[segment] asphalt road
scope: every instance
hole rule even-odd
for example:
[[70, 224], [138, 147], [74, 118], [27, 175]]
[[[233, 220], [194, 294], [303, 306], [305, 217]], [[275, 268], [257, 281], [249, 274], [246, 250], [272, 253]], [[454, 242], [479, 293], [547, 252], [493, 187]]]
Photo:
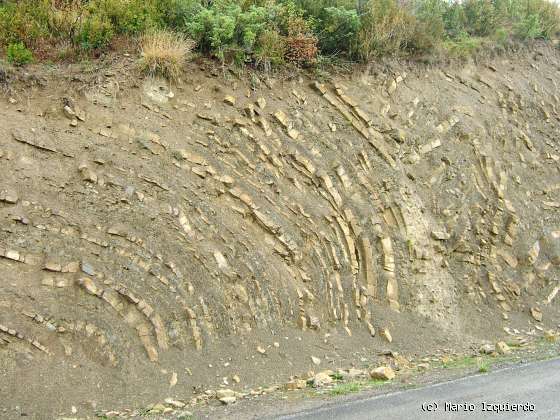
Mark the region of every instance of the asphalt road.
[[[333, 401], [321, 407], [281, 416], [278, 420], [298, 419], [317, 420], [342, 419], [346, 420], [397, 419], [413, 420], [430, 419], [536, 419], [550, 420], [560, 419], [560, 359], [506, 368], [491, 373], [473, 376], [421, 388], [372, 397], [360, 397], [340, 402]], [[452, 404], [463, 404], [458, 411], [452, 411]], [[521, 406], [512, 407], [513, 403]]]

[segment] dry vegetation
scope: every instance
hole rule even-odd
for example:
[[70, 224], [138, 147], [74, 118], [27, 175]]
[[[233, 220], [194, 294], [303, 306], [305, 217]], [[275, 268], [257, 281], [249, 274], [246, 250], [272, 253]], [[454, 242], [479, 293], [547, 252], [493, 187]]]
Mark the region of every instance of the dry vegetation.
[[162, 76], [171, 80], [178, 79], [183, 65], [195, 45], [193, 41], [180, 34], [164, 30], [156, 30], [147, 33], [141, 37], [140, 47], [141, 51], [140, 67], [143, 72], [151, 76]]

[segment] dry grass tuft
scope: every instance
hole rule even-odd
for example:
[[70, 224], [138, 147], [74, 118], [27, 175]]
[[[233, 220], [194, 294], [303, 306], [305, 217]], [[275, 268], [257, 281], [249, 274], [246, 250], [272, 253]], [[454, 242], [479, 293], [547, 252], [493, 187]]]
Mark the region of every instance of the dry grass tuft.
[[162, 76], [170, 80], [177, 80], [180, 74], [181, 69], [190, 53], [195, 46], [195, 42], [181, 35], [170, 31], [158, 30], [146, 34], [141, 38], [140, 47], [142, 56], [140, 62], [141, 70], [151, 76]]

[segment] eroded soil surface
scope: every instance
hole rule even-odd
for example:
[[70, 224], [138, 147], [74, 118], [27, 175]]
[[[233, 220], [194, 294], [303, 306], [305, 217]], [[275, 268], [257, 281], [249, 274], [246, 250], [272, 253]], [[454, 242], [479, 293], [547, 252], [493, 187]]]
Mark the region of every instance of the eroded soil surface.
[[65, 67], [37, 67], [11, 72], [1, 87], [0, 119], [0, 412], [13, 419], [24, 413], [30, 418], [87, 417], [100, 410], [139, 409], [168, 398], [191, 405], [214, 398], [216, 389], [232, 389], [237, 398], [258, 388], [286, 383], [328, 369], [347, 368], [358, 363], [395, 363], [388, 350], [412, 361], [430, 353], [450, 354], [478, 350], [483, 340], [522, 343], [545, 333], [554, 337], [560, 317], [557, 294], [560, 256], [559, 98], [557, 92], [560, 52], [542, 45], [533, 50], [492, 59], [485, 63], [431, 67], [405, 64], [375, 65], [320, 80], [303, 71], [289, 77], [225, 72], [206, 62], [191, 63], [177, 86], [136, 77], [133, 57]]

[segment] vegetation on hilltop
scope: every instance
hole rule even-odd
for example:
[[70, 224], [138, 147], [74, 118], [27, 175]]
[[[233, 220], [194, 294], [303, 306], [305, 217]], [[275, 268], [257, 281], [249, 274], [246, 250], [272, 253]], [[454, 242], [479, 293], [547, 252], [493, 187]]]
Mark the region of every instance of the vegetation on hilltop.
[[198, 51], [228, 63], [249, 64], [267, 69], [287, 62], [312, 63], [320, 56], [335, 56], [354, 61], [368, 61], [383, 55], [427, 55], [437, 52], [467, 55], [486, 43], [505, 43], [511, 40], [552, 39], [560, 29], [559, 7], [547, 0], [465, 0], [461, 2], [442, 0], [25, 0], [0, 0], [0, 45], [11, 62], [21, 65], [31, 61], [31, 54], [40, 59], [73, 59], [82, 54], [97, 55], [114, 46], [116, 40], [142, 38], [147, 33], [164, 30], [178, 34], [179, 39], [194, 39]]

